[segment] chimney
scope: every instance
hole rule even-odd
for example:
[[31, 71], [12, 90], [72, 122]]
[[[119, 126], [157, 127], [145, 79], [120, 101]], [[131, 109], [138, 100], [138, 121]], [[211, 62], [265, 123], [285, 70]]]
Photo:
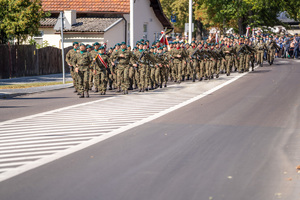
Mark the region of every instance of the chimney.
[[76, 24], [76, 10], [67, 10], [63, 12], [65, 13], [64, 14], [66, 18], [70, 24], [71, 26], [75, 24]]

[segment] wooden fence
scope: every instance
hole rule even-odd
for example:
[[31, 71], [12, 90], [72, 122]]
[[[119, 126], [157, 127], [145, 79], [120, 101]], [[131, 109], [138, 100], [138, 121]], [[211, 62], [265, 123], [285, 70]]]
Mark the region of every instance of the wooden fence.
[[[62, 73], [62, 62], [61, 49], [53, 47], [47, 47], [39, 49], [36, 49], [35, 45], [0, 45], [0, 53], [1, 57], [0, 60], [0, 79], [27, 76], [42, 75], [58, 73]], [[69, 47], [64, 49], [65, 57], [66, 53], [73, 47]], [[68, 66], [65, 61], [66, 72], [70, 72]]]

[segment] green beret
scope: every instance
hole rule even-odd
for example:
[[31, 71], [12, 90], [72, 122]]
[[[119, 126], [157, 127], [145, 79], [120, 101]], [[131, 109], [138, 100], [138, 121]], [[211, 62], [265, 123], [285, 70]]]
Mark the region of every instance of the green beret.
[[192, 41], [191, 44], [195, 43], [195, 41]]
[[126, 43], [125, 42], [121, 42], [121, 45], [126, 45]]
[[89, 45], [87, 45], [86, 48], [91, 48], [91, 46]]
[[73, 46], [79, 43], [77, 42], [73, 42]]
[[99, 47], [98, 51], [99, 50], [106, 49], [104, 48], [106, 47], [103, 46]]
[[114, 46], [120, 46], [120, 43], [118, 43]]
[[144, 42], [144, 39], [139, 40], [142, 42]]
[[82, 43], [81, 42], [79, 46], [86, 46]]
[[159, 47], [158, 50], [163, 50], [163, 47]]
[[100, 45], [98, 42], [95, 42], [93, 45], [93, 46]]
[[127, 47], [132, 47], [129, 45], [127, 45]]
[[154, 47], [149, 48], [152, 49], [154, 49]]

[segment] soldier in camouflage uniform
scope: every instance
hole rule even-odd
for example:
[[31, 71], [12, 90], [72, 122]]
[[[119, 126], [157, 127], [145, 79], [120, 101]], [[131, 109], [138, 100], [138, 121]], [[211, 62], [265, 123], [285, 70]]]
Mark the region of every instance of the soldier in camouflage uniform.
[[105, 95], [106, 93], [108, 80], [109, 70], [110, 72], [109, 62], [110, 64], [109, 58], [105, 53], [104, 55], [105, 47], [103, 46], [101, 46], [98, 50], [100, 58], [95, 59], [94, 71], [95, 77], [95, 88], [100, 91], [100, 95]]
[[184, 55], [183, 49], [180, 47], [180, 43], [176, 42], [175, 41], [176, 46], [177, 47], [173, 49], [171, 53], [173, 59], [174, 71], [174, 81], [178, 83], [181, 83], [182, 75], [182, 62]]
[[80, 52], [76, 54], [76, 56], [74, 59], [74, 63], [76, 67], [74, 71], [78, 73], [78, 82], [79, 86], [78, 87], [79, 91], [78, 91], [81, 95], [80, 94], [80, 98], [83, 98], [84, 96], [84, 92], [86, 92], [86, 97], [89, 97], [89, 92], [88, 94], [89, 88], [89, 79], [88, 81], [89, 75], [90, 65], [92, 64], [92, 60], [91, 55], [90, 53], [86, 51], [86, 48], [84, 44], [80, 44]]
[[131, 63], [131, 59], [132, 55], [126, 48], [126, 44], [127, 43], [123, 42], [121, 44], [121, 49], [117, 51], [116, 56], [118, 60], [117, 71], [117, 85], [120, 91], [121, 88], [124, 94], [128, 94], [129, 82], [129, 64], [133, 64], [136, 65], [133, 63]]
[[75, 66], [73, 60], [74, 62], [74, 59], [77, 53], [77, 49], [79, 45], [78, 42], [74, 42], [73, 45], [73, 49], [70, 49], [66, 55], [66, 61], [69, 66], [70, 70], [70, 73], [72, 77], [73, 81], [73, 85], [75, 89], [74, 93], [75, 92], [76, 94], [79, 90], [78, 89], [78, 74], [75, 72], [74, 67]]
[[[94, 76], [94, 70], [93, 72], [94, 66], [94, 62], [91, 67], [89, 79], [89, 85], [90, 89], [92, 88], [93, 84], [93, 78], [95, 83], [98, 82], [99, 84], [99, 80], [96, 78], [99, 78], [98, 74], [97, 76]], [[96, 42], [92, 45], [94, 46], [94, 50], [90, 51], [90, 52], [92, 59], [96, 59], [95, 58], [98, 54], [98, 50], [100, 46], [101, 45], [97, 42]], [[95, 86], [95, 92], [97, 93], [99, 88]]]

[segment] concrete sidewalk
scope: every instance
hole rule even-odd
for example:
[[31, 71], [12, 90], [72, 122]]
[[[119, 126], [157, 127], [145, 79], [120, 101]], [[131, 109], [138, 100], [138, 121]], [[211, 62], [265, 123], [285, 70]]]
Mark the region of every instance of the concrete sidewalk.
[[[62, 82], [63, 80], [63, 75], [61, 72], [60, 74], [42, 75], [39, 76], [21, 77], [9, 79], [0, 79], [0, 85], [5, 85], [24, 84], [32, 83], [47, 82]], [[8, 98], [16, 96], [18, 96], [26, 94], [35, 93], [53, 90], [60, 89], [69, 88], [67, 87], [72, 87], [73, 83], [69, 83], [67, 84], [63, 84], [47, 86], [18, 89], [0, 89], [0, 98]], [[66, 82], [68, 81], [72, 81], [72, 79], [70, 73], [66, 73]]]

